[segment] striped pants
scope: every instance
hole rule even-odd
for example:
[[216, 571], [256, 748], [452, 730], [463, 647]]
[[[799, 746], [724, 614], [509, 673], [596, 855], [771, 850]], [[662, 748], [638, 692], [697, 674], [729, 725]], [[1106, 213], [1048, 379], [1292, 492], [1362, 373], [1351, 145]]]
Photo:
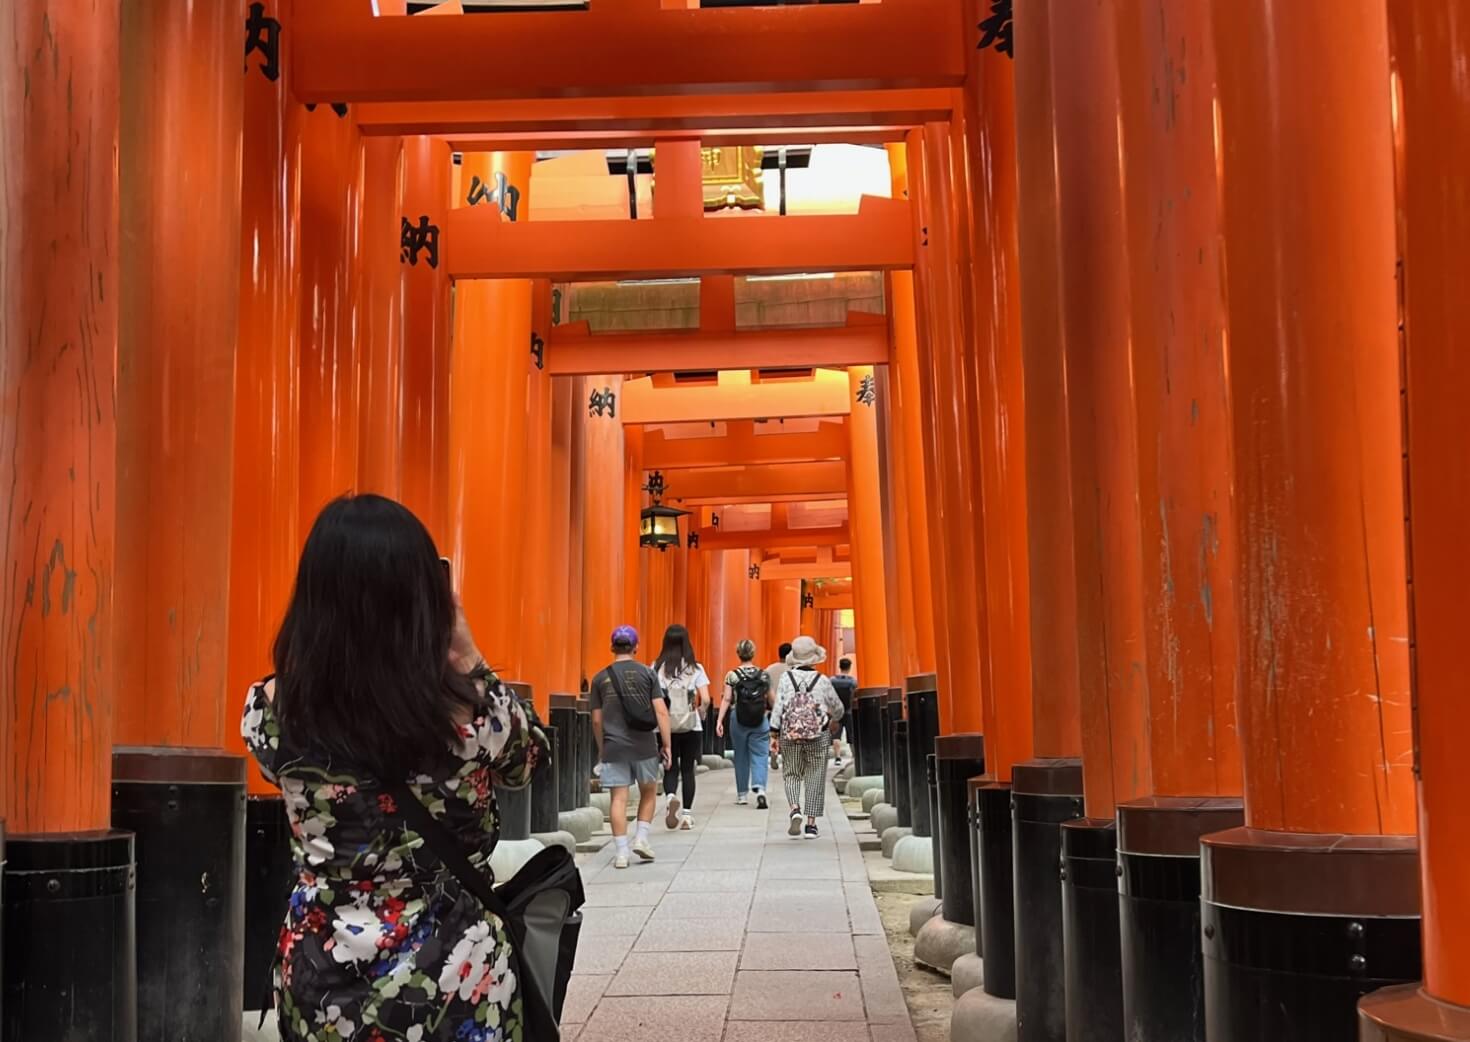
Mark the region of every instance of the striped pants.
[[826, 783], [826, 768], [832, 740], [830, 733], [824, 732], [819, 738], [804, 740], [792, 740], [782, 736], [780, 742], [784, 782], [788, 803], [793, 807], [803, 808], [806, 815], [812, 818], [820, 817], [824, 811]]

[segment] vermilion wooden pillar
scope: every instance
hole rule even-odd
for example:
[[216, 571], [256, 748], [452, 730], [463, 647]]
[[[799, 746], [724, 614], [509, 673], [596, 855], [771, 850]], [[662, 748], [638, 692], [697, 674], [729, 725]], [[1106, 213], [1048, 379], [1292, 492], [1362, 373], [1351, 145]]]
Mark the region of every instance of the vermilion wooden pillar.
[[232, 3], [198, 7], [123, 3], [121, 124], [123, 140], [119, 173], [121, 268], [117, 385], [118, 457], [116, 738], [121, 745], [217, 746], [234, 726], [239, 698], [227, 694], [227, 624], [232, 474], [220, 461], [230, 459], [239, 274], [242, 78], [237, 60], [241, 13]]
[[356, 488], [359, 433], [358, 328], [362, 288], [361, 239], [362, 138], [352, 121], [325, 105], [302, 114], [301, 211], [300, 382], [300, 519], [305, 533], [327, 502]]
[[362, 241], [363, 282], [361, 320], [359, 490], [398, 499], [402, 496], [403, 451], [404, 269], [400, 254], [405, 180], [403, 142], [401, 137], [376, 137], [364, 139], [364, 171]]
[[857, 663], [862, 675], [884, 681], [890, 678], [887, 588], [884, 553], [882, 497], [878, 482], [879, 460], [879, 437], [876, 396], [879, 392], [872, 366], [853, 366], [848, 369], [850, 393], [853, 397], [852, 412], [848, 419], [849, 451], [846, 459], [849, 523], [851, 530], [858, 648]]
[[[300, 245], [299, 207], [301, 150], [299, 108], [289, 94], [289, 17], [284, 5], [266, 5], [260, 14], [282, 23], [280, 61], [271, 64], [268, 54], [251, 54], [244, 77], [238, 329], [234, 382], [233, 489], [231, 510], [227, 698], [242, 701], [249, 685], [272, 671], [271, 646], [293, 583], [302, 539], [297, 505], [300, 455], [298, 418]], [[249, 776], [252, 793], [265, 795], [278, 792], [252, 765]], [[244, 751], [237, 728], [226, 728], [226, 748]]]
[[[976, 355], [979, 467], [983, 496], [980, 533], [985, 575], [984, 591], [989, 681], [983, 692], [987, 774], [1000, 781], [1009, 781], [1012, 764], [1032, 757], [1031, 649], [1025, 470], [1025, 423], [1022, 364], [1018, 239], [1014, 62], [1001, 52], [976, 48], [965, 95], [972, 212], [970, 226]], [[977, 24], [982, 13], [978, 1], [969, 8]]]
[[9, 57], [0, 71], [0, 115], [7, 131], [0, 153], [0, 211], [9, 233], [0, 238], [0, 447], [5, 475], [4, 605], [0, 612], [0, 664], [6, 672], [6, 700], [0, 715], [0, 808], [11, 834], [106, 829], [109, 819], [115, 684], [112, 643], [116, 428], [112, 387], [118, 336], [117, 148], [118, 144], [118, 3], [47, 2], [8, 6], [0, 16], [0, 46]]
[[1115, 804], [1151, 792], [1146, 661], [1138, 430], [1132, 383], [1129, 271], [1120, 154], [1120, 78], [1113, 4], [1066, 6], [1066, 17], [1051, 21], [1060, 245], [1061, 302], [1070, 447], [1085, 816], [1062, 827], [1067, 1036], [1070, 1042], [1124, 1039], [1117, 893], [1113, 882], [1086, 870], [1116, 861]]
[[[624, 484], [623, 511], [619, 532], [624, 544], [624, 558], [627, 563], [624, 579], [621, 614], [624, 620], [636, 624], [639, 610], [640, 596], [639, 586], [640, 572], [638, 564], [640, 557], [639, 531], [640, 517], [646, 495], [642, 490], [646, 482], [642, 461], [644, 430], [641, 425], [628, 425], [624, 430], [623, 480]], [[655, 635], [644, 635], [644, 640], [653, 641]]]
[[[1206, 1002], [1211, 1041], [1348, 1036], [1356, 1029], [1355, 1000], [1374, 986], [1420, 976], [1415, 862], [1400, 397], [1387, 18], [1384, 5], [1343, 5], [1322, 0], [1280, 4], [1252, 0], [1213, 8], [1218, 78], [1237, 525], [1240, 534], [1241, 726], [1247, 829], [1211, 835], [1204, 841]], [[1282, 958], [1264, 978], [1237, 958], [1241, 941], [1285, 916], [1292, 925], [1282, 944], [1321, 930], [1309, 963]]]
[[1465, 886], [1465, 866], [1470, 855], [1470, 823], [1461, 806], [1469, 782], [1461, 741], [1470, 704], [1460, 627], [1462, 592], [1470, 575], [1470, 564], [1463, 547], [1462, 520], [1470, 506], [1470, 461], [1463, 429], [1464, 405], [1470, 398], [1470, 368], [1463, 350], [1468, 331], [1462, 296], [1470, 271], [1463, 245], [1470, 230], [1470, 204], [1463, 189], [1470, 174], [1470, 101], [1460, 83], [1470, 52], [1470, 13], [1465, 4], [1410, 1], [1389, 6], [1390, 34], [1397, 105], [1399, 244], [1402, 257], [1407, 386], [1407, 429], [1412, 628], [1424, 967], [1424, 987], [1405, 986], [1372, 993], [1359, 1005], [1363, 1042], [1470, 1038], [1470, 955], [1465, 928], [1470, 922], [1470, 895]]
[[423, 136], [404, 138], [405, 188], [400, 229], [406, 224], [411, 230], [410, 246], [433, 242], [438, 253], [427, 248], [400, 250], [400, 263], [405, 277], [402, 442], [402, 501], [422, 519], [441, 548], [450, 545], [448, 521], [449, 473], [449, 400], [450, 282], [443, 261], [442, 234], [451, 204], [451, 155], [445, 141]]
[[1062, 316], [1061, 246], [1057, 176], [1057, 130], [1053, 91], [1052, 20], [1058, 16], [1052, 0], [1035, 0], [1016, 8], [1014, 21], [1022, 345], [1024, 381], [1028, 550], [1032, 659], [1033, 738], [1037, 759], [1014, 766], [1012, 823], [1015, 855], [1016, 989], [1018, 1018], [1029, 1042], [1062, 1042], [1066, 1035], [1060, 888], [1055, 869], [1060, 857], [1059, 823], [1082, 813], [1080, 695], [1068, 400]]
[[1240, 760], [1235, 713], [1237, 658], [1235, 587], [1236, 534], [1231, 499], [1232, 467], [1214, 116], [1215, 61], [1208, 0], [1149, 0], [1114, 6], [1120, 89], [1125, 222], [1130, 286], [1129, 364], [1136, 443], [1147, 700], [1145, 722], [1152, 785], [1140, 799], [1118, 802], [1117, 819], [1120, 866], [1124, 1033], [1138, 1042], [1204, 1039], [1198, 838], [1242, 823]]
[[[984, 991], [1002, 998], [1015, 998], [1014, 842], [1010, 808], [1012, 767], [1033, 757], [1032, 679], [1026, 487], [1026, 442], [1021, 333], [1015, 78], [1014, 61], [998, 49], [975, 47], [971, 53], [964, 99], [970, 194], [971, 279], [975, 338], [978, 466], [982, 492], [978, 551], [983, 561], [987, 659], [983, 692], [986, 776], [971, 781], [970, 802], [980, 824], [976, 853], [977, 951], [984, 955]], [[974, 0], [962, 6], [966, 31], [974, 31], [990, 13], [990, 4]]]
[[565, 638], [567, 613], [559, 596], [554, 604], [552, 587], [553, 557], [565, 558], [564, 548], [554, 548], [552, 513], [553, 394], [552, 379], [538, 363], [539, 356], [531, 350], [538, 338], [543, 346], [550, 333], [552, 313], [551, 284], [543, 279], [532, 283], [532, 342], [525, 357], [527, 401], [526, 406], [527, 444], [524, 485], [526, 558], [521, 586], [521, 613], [520, 626], [523, 660], [522, 677], [533, 686], [536, 702], [543, 714], [549, 712], [549, 698], [557, 669], [553, 661], [558, 641]]
[[[915, 665], [910, 674], [938, 671], [947, 676], [947, 664], [940, 665], [941, 650], [936, 648], [935, 616], [943, 586], [934, 582], [929, 521], [931, 508], [925, 466], [925, 417], [922, 406], [914, 273], [910, 271], [895, 271], [889, 276], [890, 319], [893, 359], [888, 371], [896, 455], [902, 460], [895, 470], [901, 477], [904, 510], [899, 511], [899, 539], [907, 550], [907, 579], [910, 588], [904, 593], [907, 613], [913, 617]], [[889, 145], [888, 152], [894, 197], [909, 198], [907, 145]]]
[[609, 660], [609, 637], [614, 627], [633, 620], [624, 616], [625, 524], [624, 425], [604, 407], [599, 416], [588, 409], [590, 396], [607, 391], [621, 397], [622, 376], [583, 377], [573, 407], [586, 415], [582, 439], [584, 462], [581, 485], [582, 492], [583, 550], [581, 603], [582, 627], [582, 675], [590, 680]]
[[[527, 526], [528, 370], [531, 366], [532, 284], [529, 280], [465, 280], [456, 285], [450, 369], [449, 417], [451, 557], [467, 614], [489, 663], [504, 676], [524, 679], [521, 588], [525, 573]], [[509, 220], [509, 202], [474, 194], [474, 185], [498, 185], [503, 174], [507, 193], [518, 192], [517, 220], [527, 219], [530, 172], [534, 157], [528, 153], [467, 153], [460, 171], [461, 193], [455, 206], [500, 206], [502, 220]]]
[[947, 646], [941, 658], [948, 661], [949, 679], [942, 678], [939, 703], [943, 732], [978, 731], [981, 725], [980, 676], [980, 618], [973, 557], [974, 507], [967, 389], [963, 382], [962, 358], [967, 346], [957, 253], [958, 236], [953, 209], [953, 167], [948, 125], [934, 124], [908, 136], [909, 191], [914, 204], [915, 233], [919, 247], [915, 278], [919, 311], [919, 351], [922, 411], [930, 424], [925, 433], [926, 483], [931, 498], [930, 533], [943, 549], [931, 552], [936, 581], [944, 584], [943, 602], [936, 598], [936, 639]]
[[[108, 832], [114, 707], [113, 613], [117, 434], [114, 389], [118, 331], [118, 4], [45, 1], [0, 9], [0, 217], [0, 486], [6, 490], [0, 544], [0, 671], [0, 817], [5, 817], [7, 874], [24, 871], [49, 882], [22, 895], [14, 877], [6, 882], [4, 1020], [6, 1033], [29, 1038], [81, 1037], [132, 1042], [136, 1033], [131, 836]], [[50, 941], [68, 935], [98, 939], [83, 952]], [[62, 993], [66, 1002], [32, 997]]]
[[550, 510], [546, 520], [551, 549], [550, 566], [546, 580], [553, 623], [547, 637], [552, 655], [552, 692], [578, 692], [580, 675], [581, 611], [580, 595], [572, 591], [573, 561], [580, 561], [581, 541], [579, 521], [574, 520], [573, 472], [574, 436], [573, 412], [575, 379], [564, 377], [551, 380], [552, 414], [550, 473]]

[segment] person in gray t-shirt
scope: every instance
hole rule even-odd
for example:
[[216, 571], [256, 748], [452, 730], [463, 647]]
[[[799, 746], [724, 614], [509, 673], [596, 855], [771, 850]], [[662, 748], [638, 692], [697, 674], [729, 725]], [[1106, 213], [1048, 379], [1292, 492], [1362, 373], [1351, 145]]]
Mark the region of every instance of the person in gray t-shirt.
[[[648, 836], [657, 805], [656, 786], [670, 762], [670, 725], [666, 700], [654, 672], [634, 658], [639, 638], [632, 626], [617, 626], [610, 641], [615, 660], [595, 676], [590, 686], [589, 697], [594, 733], [599, 748], [600, 778], [603, 789], [610, 792], [609, 820], [617, 847], [614, 868], [629, 867], [626, 809], [629, 788], [636, 784], [639, 790], [636, 837], [630, 849], [646, 862], [655, 858]], [[619, 688], [625, 696], [650, 698], [658, 724], [657, 732], [630, 727], [623, 711]]]

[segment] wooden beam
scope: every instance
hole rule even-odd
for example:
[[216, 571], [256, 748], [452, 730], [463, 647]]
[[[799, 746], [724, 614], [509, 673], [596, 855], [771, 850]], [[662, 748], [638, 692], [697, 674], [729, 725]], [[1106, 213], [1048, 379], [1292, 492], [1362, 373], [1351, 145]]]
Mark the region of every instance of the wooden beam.
[[692, 438], [669, 438], [661, 430], [646, 431], [643, 452], [643, 464], [646, 470], [675, 471], [699, 467], [711, 467], [738, 464], [771, 464], [840, 459], [847, 452], [847, 436], [843, 420], [822, 423], [817, 431], [787, 434], [756, 434], [753, 423], [732, 424], [726, 435]]
[[495, 207], [460, 207], [451, 212], [444, 235], [445, 262], [452, 279], [548, 278], [559, 282], [690, 276], [886, 270], [913, 267], [914, 247], [908, 201], [863, 197], [857, 215], [717, 218], [683, 217], [652, 221], [615, 220], [589, 221], [505, 222]]
[[649, 377], [625, 381], [617, 405], [619, 418], [626, 424], [646, 424], [834, 416], [848, 416], [852, 405], [846, 372], [818, 368], [811, 379], [752, 382], [750, 371], [720, 372], [718, 384], [690, 384], [661, 388]]
[[698, 529], [700, 550], [802, 548], [833, 547], [850, 543], [851, 535], [847, 525], [819, 528], [777, 528], [742, 530], [725, 530], [709, 527]]
[[293, 24], [293, 88], [303, 102], [343, 102], [633, 96], [953, 87], [963, 84], [968, 33], [962, 32], [962, 7], [951, 0], [914, 0], [874, 4], [666, 11], [645, 0], [595, 0], [586, 11], [517, 13], [422, 18], [373, 15], [370, 0], [314, 0], [300, 5]]
[[846, 467], [840, 460], [806, 463], [708, 468], [681, 472], [675, 481], [669, 481], [668, 501], [679, 506], [732, 504], [742, 502], [771, 502], [782, 499], [789, 500], [824, 498], [843, 498], [846, 494]]
[[723, 331], [686, 331], [592, 334], [585, 323], [555, 327], [547, 341], [546, 370], [553, 376], [596, 375], [611, 372], [641, 373], [808, 367], [842, 368], [847, 366], [887, 364], [889, 356], [888, 326], [883, 316], [851, 316], [846, 327], [812, 328], [775, 328]]
[[[850, 561], [842, 561], [807, 563], [791, 563], [772, 561], [761, 562], [761, 581], [835, 579], [850, 578], [852, 573]], [[851, 607], [851, 590], [844, 595], [828, 595], [832, 598], [845, 596], [847, 600], [841, 607]], [[832, 607], [823, 603], [822, 595], [817, 594], [818, 607]]]
[[666, 142], [677, 133], [698, 137], [703, 145], [716, 146], [759, 145], [767, 147], [836, 144], [880, 146], [903, 141], [914, 125], [889, 123], [880, 125], [820, 126], [809, 129], [768, 129], [761, 127], [745, 127], [727, 130], [701, 130], [682, 132], [647, 130], [549, 132], [530, 130], [512, 133], [456, 134], [447, 135], [452, 148], [459, 152], [488, 151], [617, 150], [655, 148], [661, 142]]
[[[493, 135], [538, 142], [537, 148], [650, 147], [658, 139], [686, 133], [725, 143], [819, 143], [822, 133], [856, 144], [853, 133], [949, 120], [957, 95], [943, 87], [884, 91], [846, 91], [604, 98], [529, 98], [510, 101], [393, 101], [360, 103], [350, 110], [365, 135], [431, 134], [451, 137], [451, 144], [463, 151], [491, 151], [510, 147], [479, 144]], [[596, 135], [606, 135], [610, 144], [602, 144]]]

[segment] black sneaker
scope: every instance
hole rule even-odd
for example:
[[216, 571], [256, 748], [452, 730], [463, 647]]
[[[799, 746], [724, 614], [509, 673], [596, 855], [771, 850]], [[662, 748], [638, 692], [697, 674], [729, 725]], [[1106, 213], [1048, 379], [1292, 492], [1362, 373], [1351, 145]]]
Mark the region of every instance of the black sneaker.
[[757, 808], [763, 810], [768, 809], [769, 805], [766, 795], [762, 792], [757, 794]]
[[806, 840], [815, 840], [819, 838], [819, 832], [816, 824], [807, 824], [804, 831]]

